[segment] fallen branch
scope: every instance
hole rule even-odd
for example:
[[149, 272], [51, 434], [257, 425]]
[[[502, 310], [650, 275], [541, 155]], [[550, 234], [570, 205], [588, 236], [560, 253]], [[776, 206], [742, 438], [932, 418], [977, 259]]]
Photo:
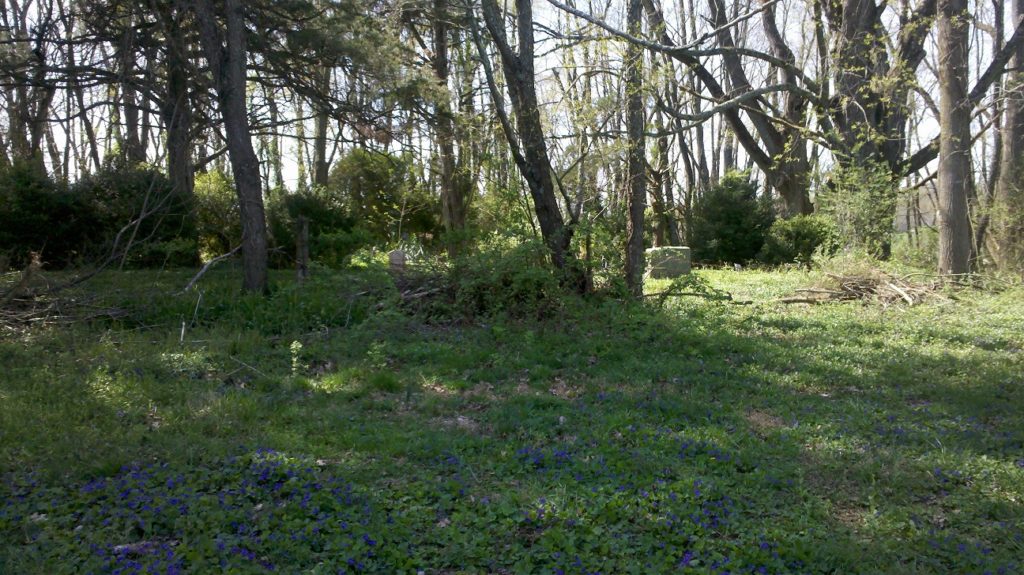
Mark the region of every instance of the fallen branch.
[[947, 299], [938, 292], [946, 283], [942, 277], [931, 277], [929, 281], [913, 281], [910, 275], [901, 277], [875, 270], [863, 275], [847, 276], [829, 273], [825, 275], [834, 287], [821, 287], [803, 288], [795, 290], [798, 295], [781, 298], [775, 301], [786, 304], [797, 303], [814, 304], [835, 301], [873, 300], [888, 305], [902, 302], [908, 305], [915, 305], [929, 298]]
[[221, 261], [222, 261], [231, 257], [241, 249], [242, 245], [240, 244], [229, 252], [216, 257], [207, 262], [200, 270], [186, 285], [179, 293], [180, 294], [189, 291], [210, 268]]

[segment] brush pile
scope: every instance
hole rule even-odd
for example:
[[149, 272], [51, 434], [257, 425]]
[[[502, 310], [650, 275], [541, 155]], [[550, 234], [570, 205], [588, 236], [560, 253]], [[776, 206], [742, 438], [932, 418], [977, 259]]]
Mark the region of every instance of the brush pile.
[[822, 286], [795, 290], [797, 295], [780, 299], [780, 303], [802, 303], [813, 304], [829, 302], [858, 301], [872, 301], [886, 306], [897, 304], [915, 305], [932, 298], [950, 299], [940, 293], [944, 284], [941, 278], [934, 276], [924, 276], [920, 274], [901, 276], [894, 275], [878, 270], [873, 270], [867, 273], [852, 275], [826, 274], [827, 279]]

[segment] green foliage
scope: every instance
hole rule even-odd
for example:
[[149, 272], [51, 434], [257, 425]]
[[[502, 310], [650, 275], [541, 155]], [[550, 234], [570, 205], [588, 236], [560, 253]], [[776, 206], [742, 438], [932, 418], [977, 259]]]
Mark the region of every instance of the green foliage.
[[312, 188], [291, 193], [281, 190], [272, 193], [268, 205], [268, 225], [276, 250], [273, 260], [279, 267], [289, 267], [294, 260], [299, 219], [305, 217], [309, 225], [310, 256], [312, 260], [323, 265], [337, 269], [346, 266], [352, 254], [361, 247], [372, 244], [375, 238], [350, 215], [340, 196], [324, 188]]
[[888, 257], [892, 239], [898, 195], [897, 181], [886, 167], [879, 163], [869, 163], [865, 165], [858, 164], [840, 165], [831, 172], [828, 183], [818, 195], [818, 204], [821, 212], [832, 217], [836, 224], [841, 242], [848, 248], [864, 250], [873, 257]]
[[229, 252], [241, 242], [241, 224], [237, 196], [231, 176], [223, 171], [215, 169], [210, 171], [197, 174], [195, 179], [194, 192], [196, 204], [198, 235], [202, 257], [207, 260]]
[[931, 271], [937, 269], [938, 251], [938, 232], [932, 228], [923, 227], [913, 231], [896, 234], [893, 239], [892, 252], [892, 261], [915, 269]]
[[[785, 306], [775, 300], [817, 280], [819, 272], [701, 272], [702, 286], [731, 293], [752, 306], [725, 305], [702, 298], [673, 298], [663, 307], [590, 299], [541, 321], [490, 320], [431, 326], [394, 312], [378, 293], [392, 281], [376, 270], [339, 274], [264, 298], [238, 298], [236, 269], [216, 269], [188, 294], [171, 296], [191, 275], [183, 271], [111, 273], [78, 297], [126, 310], [129, 320], [81, 322], [0, 339], [0, 572], [26, 574], [142, 572], [319, 573], [649, 573], [900, 574], [1021, 572], [1019, 542], [1024, 533], [1024, 472], [1019, 349], [1024, 347], [1021, 287], [895, 310], [873, 305]], [[323, 317], [341, 301], [364, 311], [359, 321]], [[662, 291], [670, 282], [653, 281], [648, 289]]]
[[336, 164], [331, 173], [326, 192], [332, 198], [336, 198], [344, 208], [344, 213], [361, 227], [367, 230], [377, 244], [395, 244], [405, 236], [415, 235], [436, 237], [440, 233], [438, 200], [424, 187], [418, 183], [413, 170], [413, 161], [410, 155], [398, 156], [376, 152], [360, 148], [354, 148]]
[[142, 215], [146, 215], [141, 221], [124, 232], [120, 241], [122, 246], [132, 242], [126, 262], [137, 267], [191, 266], [196, 262], [195, 228], [192, 201], [175, 193], [170, 181], [161, 173], [149, 167], [139, 166], [130, 168], [109, 168], [83, 178], [71, 186], [70, 193], [86, 202], [92, 207], [94, 237], [101, 239], [99, 247], [106, 254], [120, 229]]
[[797, 263], [809, 266], [816, 252], [828, 256], [834, 254], [838, 248], [838, 232], [833, 221], [828, 217], [817, 214], [810, 215], [798, 215], [789, 219], [776, 220], [768, 231], [759, 258], [763, 262], [775, 265], [790, 263]]
[[[126, 263], [134, 267], [183, 266], [195, 263], [196, 253], [191, 206], [185, 199], [173, 194], [169, 181], [158, 172], [146, 167], [108, 169], [85, 177], [68, 187], [54, 182], [27, 164], [17, 164], [0, 172], [0, 252], [9, 252], [14, 265], [22, 265], [30, 251], [41, 251], [47, 267], [58, 268], [110, 255], [116, 239], [119, 250], [131, 244]], [[146, 214], [135, 226], [129, 224]]]
[[694, 209], [692, 245], [695, 261], [719, 263], [744, 263], [755, 259], [765, 242], [765, 236], [774, 219], [770, 205], [765, 198], [758, 198], [756, 184], [750, 180], [749, 174], [736, 172], [725, 175], [719, 183], [696, 201]]
[[506, 315], [511, 317], [536, 319], [548, 316], [560, 306], [562, 298], [566, 295], [560, 286], [555, 271], [549, 262], [549, 252], [544, 244], [538, 240], [521, 241], [507, 237], [495, 236], [482, 244], [478, 250], [453, 262], [449, 278], [455, 289], [453, 312], [464, 317], [487, 317], [497, 315]]
[[55, 183], [31, 164], [20, 162], [0, 170], [0, 251], [9, 257], [9, 263], [18, 268], [27, 264], [30, 252], [42, 252], [45, 264], [51, 267], [63, 267], [79, 260], [89, 251], [92, 243], [90, 224], [95, 218], [92, 208], [83, 198], [72, 194], [64, 187]]

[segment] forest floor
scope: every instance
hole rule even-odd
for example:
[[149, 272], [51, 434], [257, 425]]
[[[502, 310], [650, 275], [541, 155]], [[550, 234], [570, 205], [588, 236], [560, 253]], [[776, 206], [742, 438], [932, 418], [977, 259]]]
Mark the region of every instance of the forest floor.
[[661, 308], [609, 300], [570, 303], [538, 321], [504, 320], [432, 325], [368, 299], [376, 279], [365, 273], [336, 274], [262, 298], [237, 296], [237, 271], [215, 270], [194, 291], [175, 296], [190, 272], [126, 272], [103, 275], [76, 292], [78, 321], [9, 329], [0, 335], [0, 572], [12, 574], [161, 573], [792, 573], [1024, 573], [1024, 288], [992, 292], [967, 290], [914, 307], [861, 302], [784, 305], [776, 300], [816, 281], [817, 272], [703, 271], [704, 279], [750, 305], [672, 297]]

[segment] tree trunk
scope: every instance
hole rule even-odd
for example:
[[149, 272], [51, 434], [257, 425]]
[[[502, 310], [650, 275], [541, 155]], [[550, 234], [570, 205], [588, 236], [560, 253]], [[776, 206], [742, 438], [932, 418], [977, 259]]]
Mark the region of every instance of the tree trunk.
[[[192, 113], [189, 95], [189, 73], [186, 48], [180, 23], [181, 14], [165, 13], [168, 39], [166, 66], [167, 72], [167, 82], [162, 113], [167, 141], [167, 169], [173, 192], [188, 211], [182, 214], [181, 230], [184, 237], [196, 240], [196, 229], [194, 195], [194, 165], [192, 155]], [[194, 258], [198, 264], [199, 255], [197, 250]]]
[[[626, 282], [630, 292], [634, 297], [643, 297], [643, 277], [645, 269], [644, 246], [644, 214], [646, 206], [646, 173], [645, 169], [644, 110], [642, 77], [643, 52], [636, 44], [630, 43], [626, 47], [625, 64], [625, 75], [627, 139], [628, 172], [627, 179], [628, 189], [627, 202], [628, 210], [625, 268]], [[627, 11], [627, 28], [630, 34], [638, 35], [641, 31], [642, 0], [629, 0]]]
[[501, 10], [495, 0], [483, 0], [481, 4], [487, 28], [499, 52], [517, 124], [518, 137], [508, 122], [502, 124], [518, 168], [529, 189], [542, 236], [551, 253], [553, 265], [563, 270], [571, 256], [568, 251], [572, 236], [572, 227], [565, 224], [555, 193], [555, 186], [542, 125], [535, 82], [534, 63], [534, 38], [532, 8], [532, 0], [515, 0], [518, 38], [517, 52], [513, 52], [507, 40]]
[[969, 16], [967, 10], [967, 0], [939, 0], [938, 35], [940, 110], [940, 158], [938, 170], [939, 203], [938, 210], [939, 245], [939, 272], [943, 274], [964, 274], [969, 271], [971, 244], [970, 226], [967, 201], [971, 181], [970, 128], [971, 103], [968, 97], [968, 44]]
[[220, 111], [224, 121], [224, 129], [239, 202], [242, 223], [243, 289], [250, 292], [265, 293], [267, 289], [267, 233], [258, 158], [253, 147], [247, 112], [246, 82], [247, 50], [244, 8], [241, 0], [224, 0], [224, 29], [218, 25], [212, 0], [195, 0], [195, 6], [200, 28], [200, 40], [214, 79]]
[[[447, 0], [434, 0], [433, 29], [434, 54], [432, 63], [434, 72], [441, 89], [441, 98], [435, 108], [435, 124], [440, 164], [440, 192], [442, 208], [442, 221], [448, 235], [465, 229], [465, 199], [462, 195], [463, 186], [456, 185], [456, 161], [454, 145], [455, 134], [451, 103], [448, 91], [449, 69], [449, 56]], [[457, 238], [449, 238], [446, 242], [449, 256], [453, 257], [458, 254], [461, 241]]]
[[[992, 235], [996, 262], [1001, 268], [1016, 269], [1024, 268], [1024, 43], [1018, 43], [1009, 65], [1011, 71], [1008, 75], [1004, 92], [1005, 114], [1003, 119], [1001, 163], [995, 189]], [[1024, 15], [1024, 0], [1013, 0], [1013, 22], [1019, 22]]]
[[[327, 155], [327, 147], [328, 131], [330, 116], [326, 104], [314, 101], [313, 105], [316, 112], [314, 130], [313, 163], [313, 185], [323, 187], [328, 184], [329, 172], [329, 165]], [[331, 72], [329, 67], [325, 66], [319, 73], [318, 82], [318, 88], [321, 92], [321, 97], [327, 100], [330, 87]]]

